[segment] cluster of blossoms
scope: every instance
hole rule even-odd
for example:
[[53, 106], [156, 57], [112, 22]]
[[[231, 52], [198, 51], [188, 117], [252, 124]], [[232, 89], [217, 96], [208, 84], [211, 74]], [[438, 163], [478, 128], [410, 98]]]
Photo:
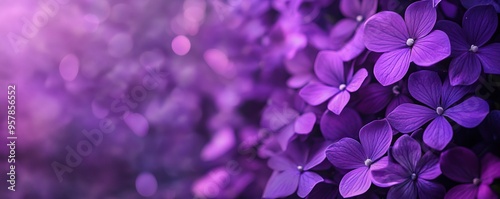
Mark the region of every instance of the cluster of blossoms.
[[[494, 0], [183, 0], [168, 1], [156, 0], [132, 1], [50, 0], [48, 5], [31, 0], [9, 4], [0, 2], [0, 34], [9, 36], [0, 45], [0, 55], [10, 59], [0, 59], [0, 82], [18, 84], [18, 126], [18, 185], [15, 193], [0, 189], [0, 196], [14, 199], [29, 198], [167, 198], [391, 198], [498, 198], [500, 194], [500, 103], [498, 78], [500, 74], [500, 36], [498, 26], [499, 2]], [[107, 133], [100, 127], [103, 121], [114, 127]], [[7, 147], [2, 145], [1, 156], [8, 155]], [[7, 162], [1, 161], [0, 166], [7, 169]]]

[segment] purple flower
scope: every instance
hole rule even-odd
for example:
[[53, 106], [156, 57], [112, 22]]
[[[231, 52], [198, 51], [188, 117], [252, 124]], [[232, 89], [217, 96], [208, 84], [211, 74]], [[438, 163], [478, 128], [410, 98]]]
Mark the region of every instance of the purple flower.
[[437, 28], [444, 31], [450, 38], [452, 50], [451, 56], [454, 57], [449, 66], [449, 76], [451, 85], [470, 85], [477, 81], [483, 67], [485, 73], [496, 74], [500, 74], [500, 67], [497, 66], [500, 61], [500, 43], [496, 43], [485, 45], [495, 32], [497, 28], [498, 21], [497, 14], [492, 6], [477, 6], [470, 9], [464, 14], [462, 22], [462, 28], [457, 24], [453, 22], [444, 20], [437, 23]]
[[439, 166], [439, 158], [429, 151], [422, 156], [420, 144], [408, 135], [404, 135], [395, 142], [391, 152], [391, 154], [397, 163], [389, 162], [389, 164], [386, 168], [379, 170], [375, 170], [372, 172], [374, 179], [381, 183], [381, 187], [390, 187], [387, 198], [394, 198], [417, 199], [417, 195], [420, 198], [443, 198], [446, 189], [441, 185], [431, 181], [440, 175], [441, 173]]
[[311, 149], [302, 143], [296, 142], [292, 142], [286, 152], [270, 158], [267, 165], [274, 170], [274, 171], [268, 182], [264, 191], [263, 198], [272, 198], [285, 197], [290, 195], [297, 191], [297, 195], [303, 198], [309, 194], [316, 184], [323, 181], [323, 178], [315, 172], [309, 171], [314, 167], [321, 163], [325, 158], [325, 149], [327, 145], [324, 143], [312, 145], [317, 147]]
[[492, 154], [487, 154], [479, 161], [477, 156], [473, 152], [466, 148], [462, 147], [456, 147], [442, 153], [440, 161], [442, 171], [445, 176], [455, 181], [462, 183], [450, 189], [444, 199], [461, 198], [477, 198], [482, 199], [493, 198], [497, 198], [495, 194], [490, 187], [495, 178], [500, 178], [500, 159]]
[[344, 197], [351, 197], [363, 194], [368, 190], [372, 182], [378, 184], [372, 177], [371, 171], [386, 167], [388, 163], [388, 157], [382, 157], [387, 151], [390, 145], [392, 138], [392, 130], [389, 124], [386, 120], [376, 120], [362, 127], [359, 133], [360, 142], [357, 141], [351, 138], [344, 138], [334, 143], [327, 148], [326, 155], [329, 161], [336, 167], [342, 169], [351, 170], [342, 179], [339, 185], [340, 194]]
[[348, 137], [356, 139], [358, 138], [358, 132], [362, 126], [362, 122], [361, 118], [358, 113], [354, 110], [347, 107], [342, 111], [340, 115], [337, 115], [330, 111], [325, 111], [320, 121], [320, 126], [321, 132], [323, 136], [326, 140], [333, 141], [337, 141], [343, 138]]
[[412, 100], [408, 97], [409, 95], [405, 81], [401, 81], [393, 85], [384, 87], [378, 83], [373, 83], [363, 88], [358, 92], [361, 100], [357, 105], [356, 108], [359, 112], [367, 114], [373, 114], [378, 112], [386, 108], [386, 115], [393, 111], [398, 105], [405, 103], [412, 103]]
[[442, 150], [451, 140], [453, 133], [450, 123], [446, 120], [445, 116], [456, 122], [460, 125], [467, 128], [472, 128], [480, 124], [489, 112], [489, 107], [486, 101], [478, 97], [471, 97], [462, 102], [457, 105], [453, 106], [459, 100], [468, 93], [469, 88], [461, 86], [452, 87], [447, 79], [442, 85], [440, 78], [437, 73], [430, 71], [419, 71], [410, 75], [408, 83], [409, 92], [415, 99], [425, 104], [426, 106], [408, 103], [402, 104], [389, 114], [387, 118], [393, 128], [401, 132], [406, 133], [414, 131], [422, 126], [429, 121], [433, 120], [426, 128], [423, 134], [423, 141], [430, 147], [435, 149]]
[[358, 90], [367, 76], [368, 74], [366, 69], [362, 68], [353, 75], [353, 68], [350, 69], [347, 75], [344, 72], [344, 65], [338, 54], [332, 51], [321, 51], [318, 55], [315, 62], [314, 68], [316, 75], [321, 82], [312, 82], [310, 83], [300, 90], [299, 95], [308, 103], [315, 106], [320, 104], [331, 98], [330, 102], [328, 104], [328, 109], [336, 114], [339, 115], [350, 100], [350, 92], [354, 92]]
[[479, 5], [491, 5], [495, 7], [496, 12], [500, 13], [500, 2], [497, 0], [461, 0], [462, 5], [467, 8], [470, 8]]
[[366, 22], [364, 36], [366, 47], [371, 51], [384, 53], [377, 61], [374, 67], [374, 74], [376, 78], [382, 85], [386, 86], [394, 83], [402, 79], [408, 71], [411, 61], [420, 66], [430, 66], [442, 60], [450, 55], [450, 43], [447, 35], [441, 31], [431, 31], [436, 21], [436, 11], [428, 1], [420, 1], [412, 4], [408, 7], [405, 13], [405, 20], [395, 12], [388, 11], [384, 11], [374, 15]]

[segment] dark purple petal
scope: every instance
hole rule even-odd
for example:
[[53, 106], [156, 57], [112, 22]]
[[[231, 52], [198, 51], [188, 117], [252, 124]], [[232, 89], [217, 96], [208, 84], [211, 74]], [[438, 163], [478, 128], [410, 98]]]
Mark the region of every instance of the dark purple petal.
[[406, 25], [404, 21], [401, 16], [394, 12], [388, 11], [383, 11], [376, 14], [369, 18], [365, 24], [364, 39], [367, 49], [377, 52], [387, 52], [403, 48], [407, 48], [406, 42], [409, 37]]
[[386, 153], [389, 147], [392, 140], [392, 129], [387, 120], [376, 120], [369, 123], [361, 128], [359, 135], [360, 139], [361, 146], [362, 144], [364, 150], [367, 157], [374, 161], [379, 158]]
[[479, 177], [479, 161], [477, 157], [473, 152], [466, 148], [462, 147], [456, 147], [446, 151], [441, 154], [440, 161], [441, 170], [444, 175], [449, 178], [455, 181], [462, 183], [472, 183], [474, 178]]
[[405, 21], [408, 28], [409, 36], [417, 40], [422, 37], [426, 36], [433, 28], [436, 21], [437, 15], [436, 11], [431, 4], [425, 1], [420, 1], [413, 3], [407, 7], [405, 14]]
[[428, 125], [423, 134], [423, 139], [424, 143], [428, 145], [430, 147], [437, 150], [443, 150], [446, 146], [451, 140], [453, 136], [453, 131], [451, 126], [449, 122], [442, 116], [438, 116]]
[[321, 163], [325, 160], [326, 156], [326, 150], [329, 145], [329, 143], [327, 142], [323, 142], [321, 143], [315, 143], [311, 152], [310, 157], [309, 156], [307, 162], [304, 166], [303, 164], [304, 170], [309, 170], [313, 168]]
[[480, 49], [477, 53], [477, 55], [481, 61], [485, 73], [492, 74], [500, 74], [500, 69], [499, 65], [500, 61], [500, 55], [499, 57], [500, 51], [500, 43], [495, 43], [488, 45], [480, 48]]
[[445, 20], [440, 20], [442, 21], [438, 21], [436, 25], [436, 29], [444, 31], [448, 36], [450, 41], [451, 47], [451, 56], [454, 57], [458, 56], [464, 53], [468, 52], [469, 48], [470, 48], [470, 44], [467, 43], [465, 34], [463, 30], [459, 25], [454, 22], [449, 21]]
[[314, 68], [315, 73], [318, 78], [323, 82], [330, 86], [338, 87], [340, 84], [345, 83], [344, 71], [344, 67], [343, 63], [341, 59], [337, 53], [333, 51], [323, 51], [319, 52], [315, 61]]
[[312, 131], [313, 128], [316, 121], [316, 115], [313, 113], [311, 111], [300, 116], [295, 120], [294, 127], [296, 133], [301, 134], [307, 134]]
[[362, 113], [369, 114], [373, 114], [378, 112], [385, 108], [391, 100], [393, 96], [391, 89], [383, 86], [378, 83], [372, 83], [359, 90], [358, 94], [361, 101], [357, 104], [356, 109]]
[[334, 113], [338, 115], [340, 114], [350, 100], [350, 96], [349, 92], [344, 90], [345, 91], [341, 91], [332, 98], [328, 104], [328, 109]]
[[347, 198], [360, 195], [366, 192], [369, 188], [371, 184], [371, 181], [369, 172], [368, 167], [362, 167], [351, 171], [346, 174], [342, 179], [339, 186], [339, 190], [341, 195], [345, 198]]
[[487, 102], [482, 99], [474, 96], [469, 98], [461, 103], [446, 110], [445, 109], [444, 115], [448, 117], [456, 122], [460, 125], [467, 128], [471, 128], [475, 127], [481, 123], [489, 112], [489, 106]]
[[342, 169], [353, 169], [363, 167], [365, 167], [364, 162], [367, 156], [366, 156], [360, 143], [355, 140], [351, 138], [344, 138], [332, 144], [327, 148], [326, 152], [326, 156], [331, 163], [335, 166]]
[[313, 172], [305, 171], [307, 172], [302, 173], [300, 177], [297, 193], [298, 196], [302, 198], [306, 197], [312, 190], [316, 184], [323, 181], [323, 178], [319, 175]]
[[407, 170], [413, 171], [416, 167], [417, 163], [421, 157], [421, 148], [419, 143], [409, 136], [408, 135], [404, 135], [399, 138], [398, 139], [394, 144], [391, 151], [392, 157]]
[[500, 178], [500, 158], [492, 154], [488, 153], [481, 160], [481, 176], [482, 184], [490, 185], [496, 178]]
[[437, 108], [440, 103], [441, 94], [442, 90], [442, 83], [440, 78], [436, 72], [424, 70], [422, 71], [415, 72], [410, 75], [408, 82], [408, 89], [411, 95], [417, 100], [423, 103], [432, 108]]
[[442, 199], [445, 194], [446, 190], [444, 186], [438, 183], [433, 182], [421, 179], [420, 179], [416, 182], [417, 186], [418, 194], [419, 198], [434, 199]]
[[432, 180], [436, 178], [440, 175], [441, 175], [441, 171], [439, 163], [439, 157], [435, 155], [430, 151], [427, 151], [418, 162], [415, 171], [416, 172], [418, 177], [422, 179], [428, 180]]
[[392, 127], [399, 131], [403, 133], [409, 133], [414, 131], [429, 121], [437, 117], [437, 113], [433, 110], [427, 107], [414, 104], [406, 103], [402, 104], [392, 111], [387, 117], [387, 119], [390, 123]]
[[368, 75], [368, 73], [366, 69], [364, 68], [359, 69], [350, 80], [348, 80], [349, 82], [346, 88], [349, 92], [354, 92], [358, 90], [361, 86]]
[[314, 106], [318, 105], [324, 102], [330, 98], [334, 95], [338, 93], [339, 89], [335, 87], [332, 87], [328, 86], [318, 83], [310, 83], [304, 87], [300, 90], [299, 95], [308, 103]]
[[361, 5], [360, 0], [341, 0], [340, 3], [340, 10], [344, 16], [352, 18], [356, 18], [358, 15], [362, 14], [361, 11]]
[[377, 181], [377, 186], [384, 187], [389, 187], [402, 183], [407, 180], [409, 180], [410, 175], [409, 171], [404, 168], [401, 166], [395, 163], [389, 163], [389, 165], [385, 168], [378, 170], [372, 170], [372, 176], [374, 181]]
[[477, 46], [481, 46], [485, 44], [492, 36], [495, 32], [497, 28], [498, 24], [498, 19], [497, 14], [493, 6], [475, 6], [466, 11], [463, 17], [463, 22], [462, 20], [463, 27], [469, 42], [473, 45]]
[[294, 193], [297, 189], [299, 182], [300, 172], [297, 170], [286, 170], [288, 171], [278, 172], [274, 172], [272, 176], [269, 179], [263, 194], [263, 198], [276, 198], [285, 197], [290, 195]]
[[445, 198], [445, 199], [470, 198], [476, 198], [478, 192], [478, 188], [476, 185], [470, 184], [460, 184], [462, 185], [458, 185], [452, 188], [446, 193]]
[[330, 111], [325, 111], [321, 119], [320, 124], [320, 128], [323, 135], [327, 140], [334, 141], [340, 140], [342, 138], [346, 137], [350, 137], [356, 139], [358, 138], [358, 134], [360, 127], [361, 129], [362, 123], [361, 118], [357, 112], [351, 109], [346, 107], [339, 116]]
[[410, 98], [405, 95], [401, 94], [392, 99], [388, 105], [387, 104], [386, 113], [386, 117], [397, 107], [402, 104], [407, 103], [413, 103], [413, 102]]
[[412, 47], [411, 60], [416, 64], [420, 66], [430, 66], [450, 56], [451, 52], [451, 46], [448, 37], [444, 32], [439, 30], [435, 30], [426, 36], [416, 40], [414, 46]]
[[390, 52], [385, 53], [381, 55], [375, 64], [374, 69], [374, 73], [375, 77], [383, 86], [387, 86], [395, 83], [403, 78], [406, 74], [410, 65], [411, 51], [409, 48], [402, 48], [400, 49], [394, 50]]
[[414, 181], [408, 180], [400, 184], [396, 185], [390, 189], [388, 193], [387, 198], [395, 198], [413, 199], [417, 199], [418, 193], [416, 185], [415, 186]]
[[446, 110], [456, 102], [463, 98], [465, 95], [471, 91], [471, 87], [467, 86], [451, 86], [449, 81], [445, 80], [442, 87], [442, 92], [441, 103], [442, 107]]
[[481, 64], [480, 60], [476, 54], [471, 52], [468, 52], [454, 58], [450, 64], [449, 69], [449, 79], [450, 83], [454, 86], [459, 85], [470, 85], [477, 81], [481, 72]]

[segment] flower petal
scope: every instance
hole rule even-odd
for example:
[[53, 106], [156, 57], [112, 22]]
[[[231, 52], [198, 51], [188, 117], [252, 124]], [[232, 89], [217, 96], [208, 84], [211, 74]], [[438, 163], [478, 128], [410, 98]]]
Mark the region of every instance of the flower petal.
[[450, 83], [454, 86], [459, 85], [470, 85], [477, 81], [481, 72], [481, 63], [477, 55], [471, 52], [467, 52], [453, 59], [450, 64], [449, 69], [449, 79]]
[[481, 175], [482, 183], [488, 185], [492, 183], [495, 179], [500, 178], [500, 158], [492, 154], [488, 153], [481, 160]]
[[387, 86], [396, 82], [402, 79], [406, 74], [408, 70], [410, 65], [411, 51], [409, 48], [398, 49], [393, 51], [382, 54], [376, 62], [374, 68], [374, 73], [375, 77], [383, 86]]
[[470, 150], [464, 147], [456, 147], [445, 151], [441, 154], [440, 161], [440, 165], [442, 173], [447, 177], [455, 181], [463, 183], [472, 183], [473, 178], [479, 177], [479, 161], [476, 155]]
[[370, 50], [376, 52], [387, 52], [403, 48], [407, 48], [406, 42], [409, 37], [406, 25], [404, 21], [400, 15], [394, 12], [388, 11], [383, 11], [376, 14], [371, 17], [366, 21], [365, 26], [364, 36], [365, 46]]
[[361, 145], [362, 145], [366, 155], [372, 160], [375, 160], [381, 157], [386, 153], [390, 146], [392, 139], [392, 129], [387, 120], [375, 120], [362, 127], [359, 134], [360, 140]]
[[493, 6], [476, 6], [467, 10], [463, 17], [462, 23], [469, 42], [471, 42], [473, 45], [480, 46], [484, 45], [492, 36], [495, 32], [497, 28], [498, 23], [498, 19], [497, 14]]
[[500, 53], [500, 43], [494, 43], [489, 45], [488, 45], [481, 48], [477, 53], [478, 56], [482, 63], [483, 68], [485, 73], [492, 74], [500, 74], [500, 65], [499, 67], [500, 60], [500, 56], [498, 56]]
[[396, 198], [413, 199], [417, 199], [418, 194], [416, 185], [415, 185], [413, 181], [409, 180], [406, 181], [402, 183], [397, 185], [396, 185], [390, 189], [388, 193], [387, 198]]
[[423, 140], [425, 144], [426, 144], [430, 147], [437, 150], [443, 150], [446, 146], [451, 140], [453, 136], [453, 131], [451, 126], [449, 122], [443, 117], [442, 116], [438, 116], [428, 125], [424, 132], [423, 136]]
[[451, 52], [451, 48], [450, 41], [448, 37], [444, 32], [439, 30], [435, 30], [426, 36], [416, 40], [412, 50], [411, 56], [411, 60], [416, 64], [420, 66], [430, 66], [450, 56]]
[[304, 170], [309, 170], [313, 168], [321, 163], [325, 160], [326, 156], [326, 150], [329, 145], [329, 142], [317, 142], [319, 143], [314, 143], [314, 144], [311, 148], [311, 152], [309, 155], [307, 162], [304, 166]]
[[316, 121], [316, 116], [314, 113], [310, 112], [303, 114], [296, 119], [294, 125], [295, 132], [299, 134], [307, 134], [312, 131], [313, 128]]
[[366, 17], [370, 17], [371, 15], [375, 14], [375, 13], [377, 9], [378, 0], [363, 0], [361, 3], [361, 13], [366, 19]]
[[369, 188], [371, 184], [370, 173], [369, 175], [368, 167], [362, 167], [351, 171], [346, 174], [342, 179], [339, 186], [339, 190], [341, 195], [345, 198], [347, 198], [360, 195], [366, 192]]
[[476, 198], [478, 191], [478, 189], [476, 185], [470, 184], [461, 184], [463, 185], [458, 185], [450, 189], [446, 194], [444, 198], [446, 199], [469, 198]]
[[359, 15], [361, 14], [361, 4], [360, 0], [341, 0], [340, 3], [340, 10], [343, 15], [347, 17], [354, 18]]
[[330, 111], [326, 111], [321, 118], [320, 125], [321, 132], [326, 140], [335, 141], [339, 140], [345, 137], [350, 137], [356, 139], [358, 138], [359, 129], [361, 128], [362, 124], [361, 118], [357, 112], [347, 107], [338, 115], [337, 115]]
[[489, 112], [489, 106], [487, 102], [480, 98], [475, 96], [469, 98], [461, 103], [446, 110], [445, 109], [444, 115], [448, 117], [456, 122], [460, 125], [467, 128], [471, 128], [475, 127], [481, 123]]
[[342, 138], [342, 139], [332, 144], [328, 147], [326, 151], [326, 155], [329, 161], [335, 166], [342, 169], [353, 169], [361, 167], [365, 167], [364, 162], [366, 160], [366, 156], [360, 143], [355, 140], [351, 138]]
[[366, 69], [364, 68], [359, 69], [354, 75], [349, 81], [350, 81], [347, 86], [346, 89], [350, 92], [354, 92], [358, 90], [361, 86], [368, 75], [368, 73]]
[[304, 100], [305, 101], [311, 105], [315, 106], [320, 104], [324, 102], [330, 98], [337, 93], [338, 93], [339, 89], [334, 87], [327, 86], [319, 83], [310, 83], [304, 87], [300, 90], [299, 94]]
[[339, 50], [345, 46], [355, 35], [358, 27], [358, 22], [351, 18], [345, 18], [340, 20], [333, 26], [333, 27], [330, 31], [330, 36], [329, 34], [330, 41], [332, 48], [332, 50]]
[[449, 81], [445, 80], [443, 83], [442, 90], [441, 104], [442, 106], [445, 110], [461, 99], [468, 93], [472, 90], [470, 86], [451, 86]]
[[318, 53], [318, 54], [314, 64], [314, 70], [317, 77], [323, 82], [330, 86], [338, 87], [340, 84], [345, 83], [344, 72], [344, 67], [343, 63], [341, 59], [337, 53], [333, 51], [322, 51]]
[[415, 72], [410, 75], [408, 82], [408, 89], [410, 93], [414, 98], [432, 108], [437, 108], [439, 105], [442, 89], [442, 85], [441, 80], [436, 72], [424, 70], [422, 71]]
[[334, 96], [328, 104], [328, 109], [334, 113], [338, 115], [340, 114], [350, 100], [350, 96], [349, 92], [348, 92], [344, 90], [344, 91], [339, 92], [338, 94]]
[[417, 186], [418, 194], [419, 198], [423, 198], [436, 199], [443, 198], [445, 194], [446, 190], [444, 186], [440, 184], [425, 180], [421, 179], [420, 179], [416, 182]]
[[410, 98], [405, 95], [398, 95], [398, 96], [392, 99], [387, 106], [386, 110], [386, 114], [385, 115], [387, 116], [397, 107], [402, 104], [407, 103], [413, 103], [413, 102]]
[[296, 168], [296, 165], [289, 159], [283, 155], [276, 155], [272, 157], [271, 157], [268, 162], [268, 166], [272, 169], [276, 171], [280, 171], [289, 170], [293, 168]]
[[364, 32], [364, 25], [360, 25], [356, 30], [353, 37], [347, 42], [344, 45], [338, 52], [343, 61], [350, 61], [355, 58], [359, 56], [365, 49], [364, 40], [363, 42]]
[[402, 104], [392, 111], [387, 117], [387, 119], [393, 128], [403, 133], [409, 133], [414, 131], [429, 121], [433, 119], [437, 116], [436, 112], [430, 108], [414, 104], [406, 103]]
[[428, 180], [432, 180], [438, 177], [441, 173], [441, 171], [439, 163], [439, 157], [433, 154], [431, 151], [427, 151], [424, 155], [418, 162], [415, 170], [417, 173], [419, 178]]
[[361, 101], [356, 105], [356, 108], [359, 112], [367, 114], [373, 114], [379, 112], [387, 106], [391, 100], [393, 96], [391, 89], [383, 86], [378, 83], [372, 83], [359, 90], [358, 94]]
[[451, 47], [451, 56], [454, 57], [458, 56], [464, 53], [468, 52], [469, 48], [470, 48], [470, 44], [467, 43], [465, 33], [461, 27], [456, 23], [451, 21], [445, 20], [439, 20], [436, 25], [436, 29], [440, 30], [444, 32], [448, 35], [450, 41]]
[[384, 187], [389, 187], [402, 183], [407, 180], [409, 179], [409, 171], [404, 168], [398, 164], [394, 163], [391, 162], [387, 167], [382, 169], [376, 170], [372, 170], [372, 174], [373, 180], [377, 182], [377, 186]]
[[293, 123], [289, 123], [291, 124], [288, 124], [279, 130], [277, 134], [276, 135], [277, 140], [280, 146], [283, 151], [287, 149], [289, 143], [292, 139], [295, 134], [294, 126]]
[[437, 15], [436, 11], [429, 2], [423, 1], [419, 1], [414, 3], [413, 3], [407, 7], [405, 14], [405, 21], [408, 28], [409, 36], [415, 39], [418, 39], [426, 35], [431, 31], [434, 26], [436, 22]]
[[421, 149], [420, 144], [408, 135], [404, 135], [399, 138], [398, 139], [394, 144], [391, 151], [392, 157], [400, 164], [405, 168], [408, 170], [413, 171], [421, 157]]
[[316, 184], [317, 184], [324, 181], [322, 177], [319, 175], [313, 172], [305, 171], [307, 172], [305, 172], [301, 174], [297, 192], [297, 195], [302, 198], [306, 197], [312, 190]]
[[288, 171], [278, 172], [274, 172], [269, 179], [266, 185], [266, 187], [263, 194], [263, 198], [276, 198], [285, 197], [290, 195], [294, 193], [297, 189], [299, 182], [299, 178], [300, 172], [297, 170], [286, 170]]

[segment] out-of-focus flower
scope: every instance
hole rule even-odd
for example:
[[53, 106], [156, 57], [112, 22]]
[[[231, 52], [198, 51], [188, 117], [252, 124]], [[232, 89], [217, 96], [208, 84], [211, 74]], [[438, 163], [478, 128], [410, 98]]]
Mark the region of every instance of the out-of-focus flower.
[[494, 179], [500, 177], [500, 159], [492, 154], [487, 154], [479, 161], [478, 157], [469, 149], [462, 147], [455, 147], [442, 153], [440, 161], [442, 171], [445, 176], [462, 184], [453, 187], [449, 190], [444, 199], [463, 198], [498, 198], [492, 190], [489, 185], [493, 183]]
[[437, 28], [445, 32], [450, 37], [452, 51], [451, 56], [454, 57], [451, 62], [449, 68], [449, 77], [451, 85], [470, 85], [477, 81], [481, 73], [481, 68], [483, 68], [485, 73], [494, 74], [500, 74], [500, 68], [497, 63], [500, 63], [500, 43], [486, 44], [491, 38], [497, 29], [498, 19], [497, 14], [492, 6], [477, 6], [467, 10], [463, 17], [462, 24], [462, 28], [454, 22], [444, 20], [437, 23]]
[[444, 32], [438, 30], [432, 31], [436, 20], [436, 11], [428, 1], [420, 1], [412, 4], [406, 9], [405, 16], [405, 20], [395, 12], [385, 11], [375, 14], [366, 22], [364, 34], [365, 45], [371, 51], [384, 53], [377, 61], [374, 67], [374, 74], [376, 78], [382, 85], [386, 86], [394, 83], [402, 79], [408, 71], [411, 61], [420, 66], [428, 67], [440, 61], [449, 56], [451, 51], [450, 44], [448, 37]]
[[359, 70], [353, 75], [353, 70], [351, 67], [346, 76], [344, 69], [344, 65], [338, 54], [332, 51], [321, 51], [318, 55], [315, 62], [314, 68], [316, 75], [321, 82], [312, 82], [300, 90], [299, 95], [308, 103], [314, 106], [321, 104], [331, 98], [328, 104], [328, 109], [336, 114], [339, 115], [350, 100], [350, 93], [358, 90], [369, 73], [363, 68]]
[[461, 0], [462, 5], [467, 8], [470, 8], [479, 5], [490, 5], [494, 6], [495, 10], [499, 13], [500, 13], [500, 2], [497, 0]]
[[372, 178], [372, 171], [386, 167], [388, 163], [388, 157], [381, 157], [388, 151], [392, 138], [392, 130], [389, 124], [386, 120], [376, 120], [364, 126], [359, 133], [360, 142], [357, 141], [351, 138], [343, 138], [329, 146], [326, 151], [326, 155], [329, 161], [336, 167], [342, 169], [351, 170], [342, 179], [339, 186], [339, 190], [341, 195], [346, 198], [360, 195], [366, 192], [372, 183], [377, 184], [379, 183]]

